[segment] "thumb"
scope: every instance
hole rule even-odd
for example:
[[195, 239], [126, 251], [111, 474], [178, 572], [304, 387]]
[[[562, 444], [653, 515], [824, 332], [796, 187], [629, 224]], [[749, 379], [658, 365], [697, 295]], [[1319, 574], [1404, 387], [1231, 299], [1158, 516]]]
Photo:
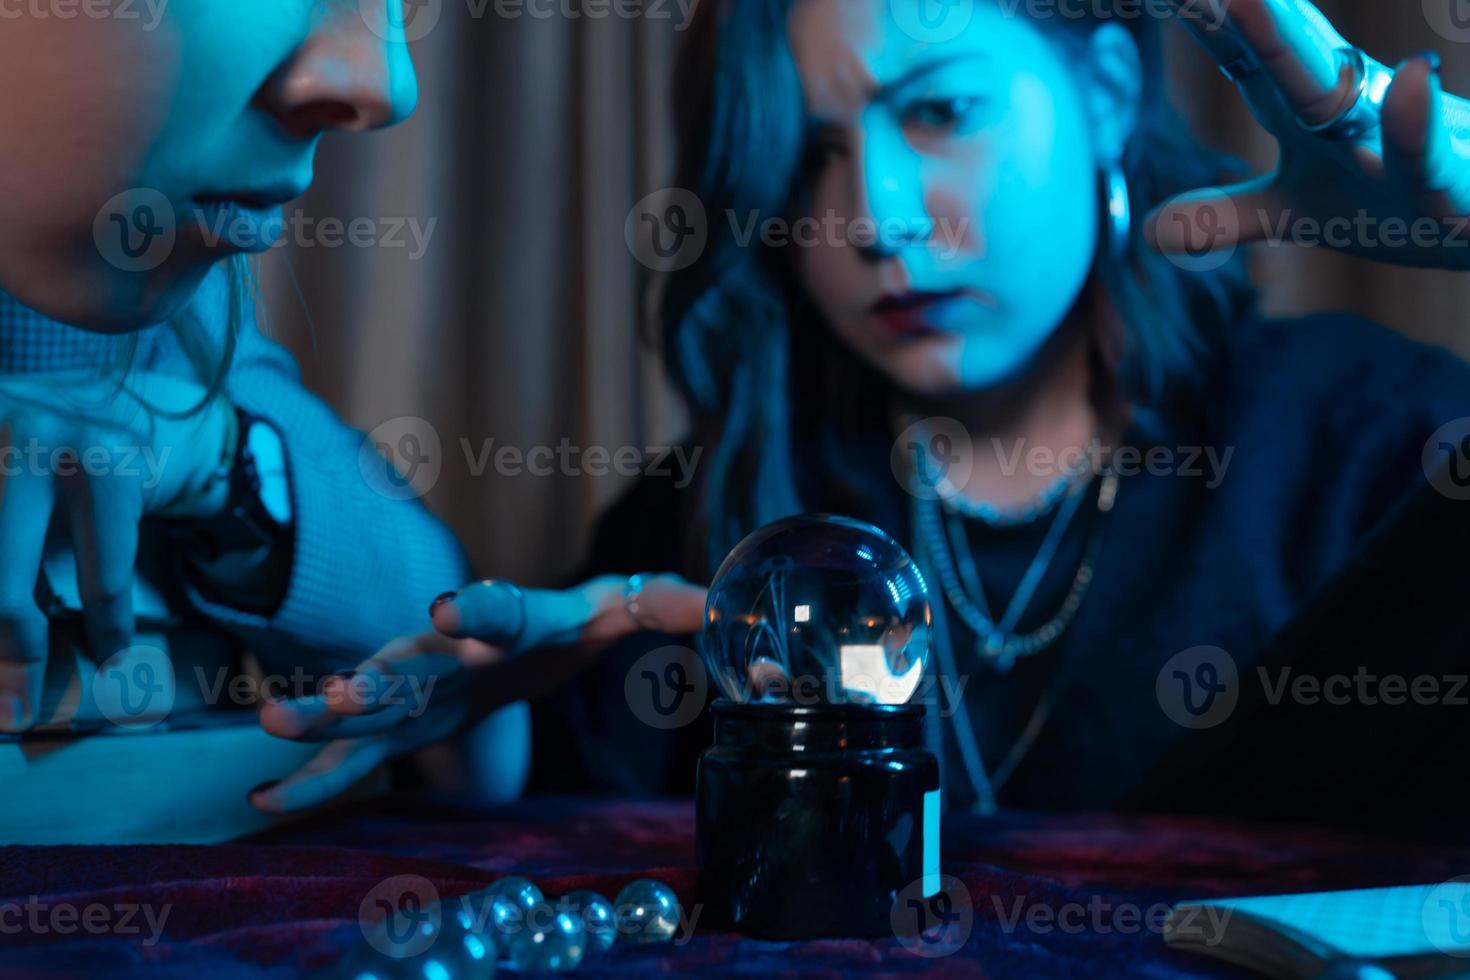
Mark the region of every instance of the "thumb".
[[633, 577], [603, 576], [566, 590], [524, 590], [507, 582], [488, 580], [440, 597], [430, 611], [434, 627], [448, 636], [474, 638], [501, 648], [512, 655], [538, 647], [613, 640], [645, 629], [674, 634], [695, 633], [702, 627], [706, 591], [671, 573]]
[[572, 643], [578, 639], [583, 627], [598, 609], [592, 598], [581, 590], [524, 590], [510, 582], [489, 580], [467, 586], [455, 593], [440, 597], [430, 611], [434, 628], [451, 637], [477, 639], [501, 648], [510, 656], [540, 646]]

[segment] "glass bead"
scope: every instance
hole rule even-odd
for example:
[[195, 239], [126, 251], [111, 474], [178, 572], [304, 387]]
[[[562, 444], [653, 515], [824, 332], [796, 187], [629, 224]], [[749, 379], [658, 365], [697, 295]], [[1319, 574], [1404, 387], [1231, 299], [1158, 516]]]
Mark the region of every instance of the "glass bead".
[[409, 961], [425, 952], [437, 943], [443, 932], [444, 926], [436, 907], [431, 914], [424, 914], [418, 922], [404, 922], [396, 919], [363, 926], [367, 944], [362, 956], [372, 963], [372, 954], [381, 958], [384, 963]]
[[612, 946], [617, 936], [616, 922], [612, 903], [603, 895], [588, 888], [567, 893], [558, 905], [577, 917], [582, 923], [587, 933], [588, 952], [603, 952]]
[[915, 562], [896, 541], [876, 527], [846, 518], [828, 515], [805, 515], [781, 520], [757, 530], [738, 544], [719, 568], [710, 589], [701, 646], [706, 665], [727, 698], [737, 702], [903, 704], [915, 695], [925, 672], [930, 645], [930, 611], [926, 584]]
[[584, 957], [587, 945], [587, 934], [578, 916], [564, 911], [558, 911], [544, 903], [528, 911], [522, 925], [507, 932], [503, 938], [502, 947], [513, 968], [521, 973], [567, 972], [576, 968]]
[[528, 879], [517, 875], [511, 875], [499, 879], [480, 892], [474, 893], [497, 897], [509, 898], [526, 910], [536, 906], [544, 902], [544, 897], [540, 889]]
[[496, 942], [491, 935], [471, 931], [458, 934], [453, 940], [461, 969], [453, 975], [454, 980], [491, 980], [495, 974], [498, 954]]
[[520, 927], [527, 912], [544, 902], [544, 897], [540, 889], [527, 878], [512, 875], [500, 879], [487, 888], [468, 896], [466, 902], [471, 908], [489, 902], [488, 922], [497, 933], [503, 934]]
[[640, 879], [630, 883], [620, 891], [614, 903], [618, 936], [625, 942], [640, 943], [666, 942], [674, 938], [679, 928], [680, 906], [676, 895], [668, 885], [653, 879]]
[[442, 930], [429, 947], [412, 955], [399, 958], [384, 954], [371, 946], [364, 946], [347, 959], [335, 975], [346, 980], [493, 980], [496, 968], [496, 949], [489, 937], [452, 927]]

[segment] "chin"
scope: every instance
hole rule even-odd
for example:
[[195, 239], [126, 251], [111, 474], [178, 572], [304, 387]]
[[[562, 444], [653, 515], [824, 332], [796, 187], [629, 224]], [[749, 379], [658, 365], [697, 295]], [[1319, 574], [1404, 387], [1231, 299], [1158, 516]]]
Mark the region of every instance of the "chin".
[[30, 276], [25, 278], [26, 285], [6, 291], [23, 305], [51, 319], [94, 333], [113, 335], [132, 333], [167, 321], [181, 314], [188, 306], [209, 272], [208, 264], [195, 269], [176, 269], [165, 266], [145, 274], [127, 274], [107, 266], [99, 270], [94, 263], [82, 270], [70, 269], [53, 276]]
[[879, 359], [880, 369], [902, 388], [915, 395], [931, 398], [938, 398], [996, 387], [1012, 379], [1025, 362], [1014, 357], [1000, 357], [998, 352], [986, 352], [987, 356], [977, 357], [973, 348], [976, 342], [961, 335], [950, 335], [911, 343], [897, 350], [888, 352]]
[[962, 377], [958, 369], [958, 359], [952, 353], [939, 349], [918, 350], [909, 349], [890, 356], [879, 367], [901, 388], [915, 395], [926, 397], [941, 397], [959, 392], [964, 387]]

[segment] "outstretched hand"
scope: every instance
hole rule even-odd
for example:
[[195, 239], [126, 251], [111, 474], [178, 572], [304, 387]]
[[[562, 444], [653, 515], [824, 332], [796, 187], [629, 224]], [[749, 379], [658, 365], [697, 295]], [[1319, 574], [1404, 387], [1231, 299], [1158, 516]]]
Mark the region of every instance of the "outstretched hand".
[[265, 731], [282, 738], [327, 743], [311, 762], [286, 778], [251, 792], [251, 803], [265, 812], [290, 812], [312, 807], [339, 795], [387, 759], [411, 752], [464, 730], [500, 707], [546, 693], [592, 663], [610, 643], [644, 629], [677, 634], [698, 632], [702, 622], [706, 591], [672, 574], [644, 577], [633, 615], [625, 594], [628, 578], [603, 576], [566, 590], [522, 590], [506, 582], [476, 582], [435, 605], [431, 615], [436, 631], [397, 639], [355, 669], [331, 679], [317, 695], [265, 703], [259, 717]]
[[[1201, 0], [1180, 4], [1181, 18], [1230, 78], [1234, 78], [1259, 122], [1280, 142], [1280, 160], [1274, 173], [1232, 187], [1200, 189], [1167, 202], [1149, 218], [1148, 237], [1161, 251], [1200, 254], [1262, 239], [1308, 241], [1394, 264], [1470, 269], [1470, 101], [1441, 91], [1436, 54], [1415, 55], [1391, 70], [1369, 57], [1361, 75], [1344, 53], [1352, 47], [1317, 8], [1304, 0], [1205, 0], [1217, 16], [1200, 17]], [[1318, 132], [1312, 130], [1337, 120], [1357, 102], [1354, 127]]]

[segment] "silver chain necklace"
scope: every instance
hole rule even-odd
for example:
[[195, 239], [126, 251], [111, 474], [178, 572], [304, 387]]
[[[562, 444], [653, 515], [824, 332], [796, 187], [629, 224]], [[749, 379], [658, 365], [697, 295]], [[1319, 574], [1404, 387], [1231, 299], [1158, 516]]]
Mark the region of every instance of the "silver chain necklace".
[[[923, 501], [917, 509], [919, 529], [941, 585], [953, 608], [976, 638], [976, 659], [990, 663], [999, 674], [1008, 671], [1018, 657], [1031, 656], [1048, 648], [1064, 632], [1076, 614], [1091, 583], [1100, 540], [1100, 525], [1092, 534], [1068, 592], [1059, 609], [1046, 623], [1025, 634], [1015, 634], [1014, 629], [1028, 608], [1092, 482], [1088, 480], [1075, 487], [1065, 499], [1040, 549], [1028, 568], [999, 622], [991, 615], [961, 520], [954, 512], [944, 516], [937, 500]], [[1096, 504], [1100, 515], [1112, 510], [1117, 490], [1117, 475], [1109, 469], [1104, 470]], [[946, 516], [949, 534], [945, 535]]]
[[1069, 490], [1076, 489], [1076, 473], [1065, 473], [1042, 491], [1034, 502], [1018, 510], [1004, 510], [987, 502], [973, 502], [962, 496], [957, 488], [945, 477], [941, 477], [935, 487], [935, 493], [944, 500], [944, 507], [946, 511], [975, 519], [992, 527], [1003, 528], [1017, 527], [1032, 523], [1052, 513], [1065, 498]]
[[[1042, 628], [1020, 637], [1002, 635], [990, 617], [965, 594], [949, 554], [949, 543], [940, 529], [940, 506], [933, 500], [926, 501], [916, 495], [913, 509], [919, 548], [942, 585], [950, 602], [977, 637], [977, 657], [983, 662], [990, 659], [1000, 673], [1008, 669], [1016, 657], [1036, 653], [1050, 645], [1068, 627], [1090, 584], [1101, 535], [1101, 524], [1094, 530], [1068, 594], [1057, 614]], [[1050, 716], [1051, 700], [1049, 692], [1042, 695], [1021, 732], [993, 774], [987, 773], [962, 694], [951, 716], [961, 762], [976, 797], [973, 811], [988, 816], [997, 811], [996, 797], [1034, 744]], [[936, 640], [939, 644], [940, 671], [958, 676], [949, 648], [950, 637], [942, 607], [935, 610]], [[1112, 510], [1118, 487], [1116, 473], [1106, 470], [1097, 503], [1100, 515]], [[972, 559], [961, 529], [959, 553]], [[1039, 553], [1025, 577], [1043, 562]], [[975, 586], [979, 599], [984, 602], [976, 573]], [[1080, 499], [1090, 480], [1075, 492]], [[1047, 537], [1057, 534], [1054, 527]]]

